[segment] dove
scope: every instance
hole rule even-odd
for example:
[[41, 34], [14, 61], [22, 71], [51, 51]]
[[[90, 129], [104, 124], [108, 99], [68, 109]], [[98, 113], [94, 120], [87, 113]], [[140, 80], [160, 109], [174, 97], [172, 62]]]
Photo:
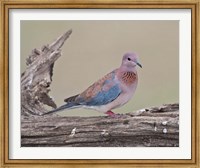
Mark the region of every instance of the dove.
[[53, 110], [43, 114], [44, 115], [57, 112], [62, 110], [69, 109], [80, 108], [84, 108], [96, 110], [104, 113], [108, 115], [108, 116], [115, 117], [116, 115], [112, 110], [122, 106], [128, 102], [133, 96], [137, 87], [138, 83], [137, 65], [138, 66], [142, 68], [142, 66], [139, 62], [137, 54], [133, 52], [129, 52], [124, 54], [122, 60], [121, 66], [118, 68], [109, 73], [87, 88], [86, 90], [79, 94], [64, 99], [65, 104], [56, 109]]

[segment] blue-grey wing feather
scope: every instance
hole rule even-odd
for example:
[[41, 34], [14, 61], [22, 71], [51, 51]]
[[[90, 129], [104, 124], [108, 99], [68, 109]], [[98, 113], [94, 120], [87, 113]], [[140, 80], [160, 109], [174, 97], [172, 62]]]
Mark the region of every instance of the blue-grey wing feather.
[[[121, 90], [118, 84], [115, 84], [115, 85], [110, 88], [110, 89], [106, 91], [102, 90], [95, 96], [88, 100], [87, 101], [83, 100], [82, 103], [81, 102], [80, 100], [80, 104], [85, 104], [83, 105], [92, 106], [96, 106], [105, 105], [113, 101], [120, 95], [121, 91]], [[79, 98], [81, 99], [81, 97]]]

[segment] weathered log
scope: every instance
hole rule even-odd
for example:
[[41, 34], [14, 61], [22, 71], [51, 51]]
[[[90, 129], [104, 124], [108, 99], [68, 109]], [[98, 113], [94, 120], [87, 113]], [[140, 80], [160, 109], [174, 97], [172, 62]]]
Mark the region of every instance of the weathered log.
[[72, 32], [70, 29], [50, 45], [43, 46], [41, 50], [35, 49], [33, 50], [31, 55], [27, 59], [27, 69], [21, 76], [21, 136], [21, 145], [24, 146], [74, 146], [107, 146], [111, 147], [126, 146], [172, 146], [176, 147], [179, 146], [179, 104], [172, 104], [164, 105], [161, 107], [149, 108], [138, 111], [134, 113], [127, 113], [118, 118], [113, 119], [105, 116], [93, 117], [62, 117], [55, 114], [40, 116], [40, 114], [46, 113], [45, 105], [47, 105], [56, 108], [56, 104], [49, 95], [50, 87], [52, 79], [54, 63], [61, 55], [61, 48], [66, 40]]
[[21, 111], [22, 115], [35, 115], [43, 113], [48, 110], [46, 110], [44, 105], [47, 105], [56, 108], [56, 104], [53, 100], [48, 94], [50, 90], [50, 86], [52, 81], [54, 63], [61, 55], [61, 48], [66, 40], [70, 35], [72, 32], [72, 30], [69, 30], [61, 36], [54, 42], [50, 45], [42, 46], [41, 50], [35, 49], [32, 50], [32, 52], [28, 58], [26, 64], [27, 64], [27, 68], [25, 72], [21, 74]]
[[106, 116], [92, 117], [63, 117], [55, 115], [41, 116], [23, 117], [22, 121], [21, 136], [21, 146], [30, 146], [34, 147], [39, 146], [59, 146], [104, 147], [132, 147], [130, 146], [163, 147], [167, 146], [174, 147], [179, 147], [179, 104], [169, 104], [158, 108], [159, 107], [154, 108], [144, 109], [134, 113], [129, 113], [125, 114], [118, 118], [111, 118]]

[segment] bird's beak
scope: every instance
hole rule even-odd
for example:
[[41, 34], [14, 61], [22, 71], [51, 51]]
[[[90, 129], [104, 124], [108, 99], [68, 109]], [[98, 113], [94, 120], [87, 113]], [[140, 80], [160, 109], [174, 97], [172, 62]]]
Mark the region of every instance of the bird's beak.
[[139, 62], [135, 63], [141, 68], [142, 68], [142, 66]]

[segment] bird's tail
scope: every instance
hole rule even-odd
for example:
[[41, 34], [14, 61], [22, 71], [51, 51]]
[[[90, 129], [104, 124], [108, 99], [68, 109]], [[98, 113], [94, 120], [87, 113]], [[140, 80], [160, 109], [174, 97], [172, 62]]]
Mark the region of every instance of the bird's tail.
[[73, 103], [68, 103], [66, 104], [61, 106], [56, 109], [50, 111], [40, 115], [45, 115], [53, 113], [64, 110], [65, 109], [70, 109], [77, 108], [81, 105], [77, 105]]

